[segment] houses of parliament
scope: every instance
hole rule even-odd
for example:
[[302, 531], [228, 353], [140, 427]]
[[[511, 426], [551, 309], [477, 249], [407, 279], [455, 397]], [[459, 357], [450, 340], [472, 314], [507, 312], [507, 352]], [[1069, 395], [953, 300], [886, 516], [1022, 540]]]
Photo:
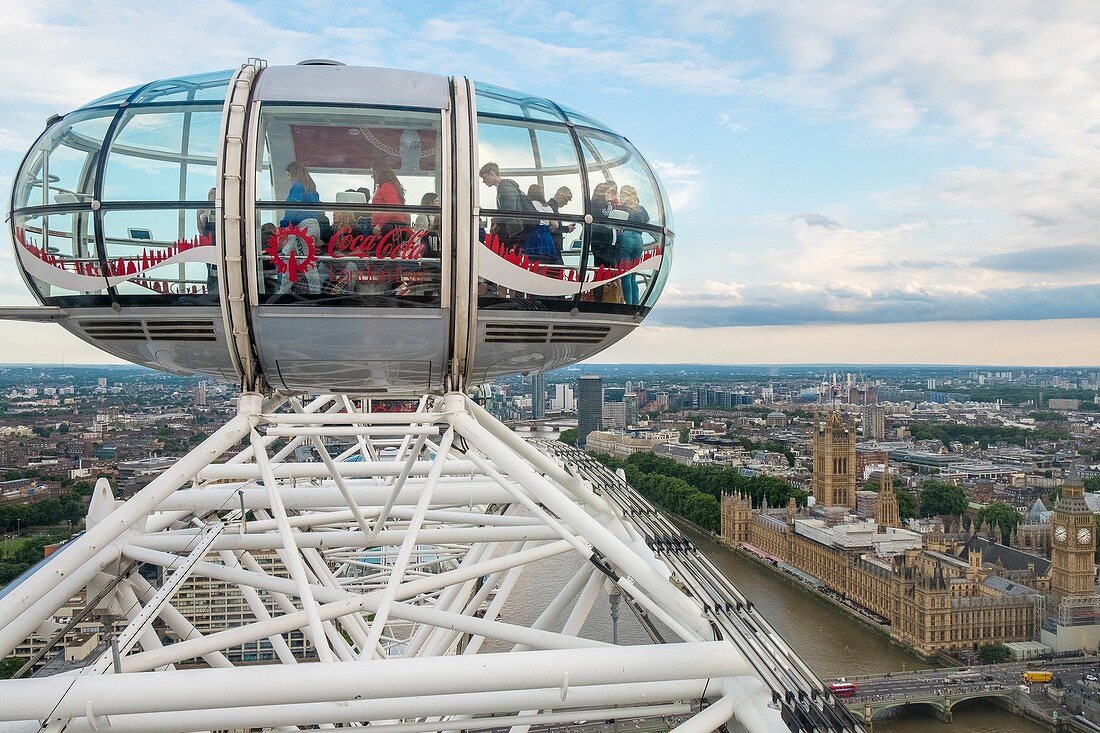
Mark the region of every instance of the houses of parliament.
[[1074, 475], [1068, 477], [1049, 523], [1051, 560], [1001, 543], [998, 536], [984, 537], [958, 523], [948, 531], [919, 526], [917, 531], [903, 527], [888, 469], [884, 470], [872, 513], [857, 514], [856, 428], [834, 412], [814, 423], [812, 440], [813, 460], [812, 492], [817, 504], [799, 510], [792, 499], [786, 508], [753, 507], [747, 496], [724, 495], [721, 506], [721, 537], [725, 543], [744, 550], [811, 585], [842, 598], [888, 628], [892, 638], [925, 656], [978, 649], [983, 645], [1038, 640], [1059, 652], [1100, 647], [1100, 596], [1096, 595], [1094, 518], [1084, 501], [1083, 482]]

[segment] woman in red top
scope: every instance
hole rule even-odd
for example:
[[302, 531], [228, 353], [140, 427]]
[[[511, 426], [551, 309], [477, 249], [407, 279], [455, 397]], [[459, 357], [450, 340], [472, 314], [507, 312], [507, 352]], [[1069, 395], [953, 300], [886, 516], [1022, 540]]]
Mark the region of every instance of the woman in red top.
[[[393, 170], [383, 162], [376, 162], [372, 167], [372, 175], [375, 186], [372, 203], [382, 205], [405, 205], [405, 190]], [[373, 214], [373, 222], [376, 232], [383, 232], [395, 226], [409, 226], [409, 218], [407, 214], [383, 212]]]

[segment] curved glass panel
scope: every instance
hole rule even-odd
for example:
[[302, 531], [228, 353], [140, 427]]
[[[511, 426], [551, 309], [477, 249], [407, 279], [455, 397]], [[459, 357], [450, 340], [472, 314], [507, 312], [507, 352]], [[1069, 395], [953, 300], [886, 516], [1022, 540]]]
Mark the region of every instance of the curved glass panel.
[[104, 137], [114, 115], [114, 111], [91, 111], [72, 114], [53, 124], [29, 153], [15, 183], [14, 209], [32, 206], [89, 204], [94, 197], [95, 171]]
[[127, 110], [110, 145], [102, 196], [104, 201], [206, 201], [215, 181], [221, 117], [221, 109], [213, 106], [178, 106]]
[[586, 226], [582, 223], [571, 223], [548, 219], [520, 219], [528, 232], [521, 242], [509, 243], [496, 231], [492, 220], [483, 219], [479, 228], [479, 238], [483, 248], [477, 256], [479, 271], [478, 305], [480, 309], [569, 311], [582, 292], [583, 280], [583, 244]]
[[[93, 100], [81, 106], [80, 109], [107, 106], [115, 106], [128, 101], [134, 104], [188, 101], [224, 101], [228, 88], [228, 84], [234, 74], [232, 69], [161, 80], [151, 83], [137, 85], [113, 92]], [[138, 90], [142, 91], [135, 100], [130, 99]]]
[[110, 93], [87, 103], [83, 105], [79, 109], [104, 106], [116, 106], [128, 100], [135, 92], [141, 88], [145, 84], [140, 84]]
[[590, 186], [593, 193], [589, 212], [595, 217], [608, 217], [611, 211], [620, 208], [624, 188], [629, 187], [633, 190], [630, 198], [635, 199], [646, 215], [646, 223], [657, 226], [663, 226], [662, 207], [656, 181], [648, 165], [634, 147], [624, 140], [604, 134], [579, 130], [578, 135], [585, 160]]
[[[632, 314], [647, 304], [647, 295], [656, 279], [662, 260], [661, 235], [651, 231], [598, 222], [591, 225], [583, 276], [584, 285], [577, 306], [581, 312], [607, 312]], [[616, 211], [616, 219], [625, 221], [625, 217], [620, 217]]]
[[234, 72], [230, 69], [221, 71], [212, 72], [157, 81], [147, 86], [131, 103], [135, 104], [192, 101], [224, 101], [229, 82]]
[[668, 230], [674, 229], [674, 218], [671, 206], [665, 186], [656, 170], [653, 170], [654, 178], [660, 196], [664, 218], [664, 227]]
[[163, 209], [106, 211], [102, 215], [105, 253], [108, 279], [123, 304], [153, 305], [171, 297], [173, 305], [217, 305], [217, 254], [213, 237], [213, 214], [211, 210]]
[[[582, 195], [583, 187], [575, 145], [568, 128], [489, 118], [479, 118], [478, 137], [479, 204], [482, 209], [534, 213], [549, 207], [555, 213], [583, 215]], [[495, 164], [498, 176], [481, 176], [480, 170]]]
[[477, 113], [483, 113], [512, 116], [526, 119], [564, 122], [564, 118], [551, 102], [545, 99], [528, 95], [518, 91], [479, 82], [475, 82]]
[[[661, 235], [652, 231], [596, 223], [589, 225], [520, 218], [526, 229], [522, 242], [510, 243], [495, 231], [491, 220], [481, 223], [481, 240], [485, 249], [479, 253], [479, 308], [499, 310], [542, 310], [567, 311], [576, 308], [582, 312], [633, 314], [651, 307], [662, 271], [668, 272]], [[557, 254], [539, 245], [540, 230], [552, 229], [562, 226], [563, 245]]]
[[78, 212], [24, 215], [13, 216], [15, 249], [21, 267], [28, 276], [46, 304], [102, 305], [101, 299], [93, 296], [106, 296], [107, 286], [95, 245], [93, 216], [91, 210]]
[[603, 123], [590, 116], [563, 105], [559, 104], [558, 106], [566, 115], [569, 121], [577, 125], [587, 126], [602, 130], [608, 131], [611, 129]]
[[672, 234], [666, 234], [663, 238], [663, 244], [661, 250], [662, 254], [656, 276], [647, 283], [647, 287], [641, 294], [641, 301], [646, 308], [652, 308], [656, 303], [664, 288], [671, 270], [674, 246], [674, 238]]
[[376, 108], [314, 107], [265, 105], [261, 110], [257, 179], [256, 259], [260, 302], [271, 304], [351, 305], [390, 307], [409, 306], [439, 306], [442, 280], [442, 246], [440, 234], [442, 211], [442, 118], [440, 113]]

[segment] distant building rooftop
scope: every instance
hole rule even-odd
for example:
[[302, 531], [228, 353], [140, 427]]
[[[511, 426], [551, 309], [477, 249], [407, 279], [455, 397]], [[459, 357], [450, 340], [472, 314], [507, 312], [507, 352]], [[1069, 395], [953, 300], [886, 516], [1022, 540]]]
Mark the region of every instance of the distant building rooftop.
[[999, 565], [1008, 570], [1016, 570], [1021, 571], [1028, 570], [1029, 565], [1033, 565], [1037, 575], [1041, 576], [1046, 574], [1052, 565], [1050, 560], [1034, 554], [1000, 544], [976, 535], [968, 540], [960, 556], [964, 560], [969, 561], [969, 554], [971, 550], [981, 550], [983, 563]]

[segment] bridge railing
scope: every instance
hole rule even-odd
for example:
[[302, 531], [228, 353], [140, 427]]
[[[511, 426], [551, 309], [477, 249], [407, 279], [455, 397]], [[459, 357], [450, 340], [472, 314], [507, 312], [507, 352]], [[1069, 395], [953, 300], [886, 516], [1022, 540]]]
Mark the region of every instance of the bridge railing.
[[929, 689], [902, 691], [862, 695], [858, 694], [850, 698], [845, 698], [843, 703], [852, 708], [861, 708], [867, 705], [875, 706], [884, 703], [936, 701], [951, 698], [957, 699], [990, 696], [1002, 696], [1015, 694], [1017, 686], [1001, 684], [967, 685], [941, 685]]
[[951, 674], [985, 670], [988, 666], [983, 665], [975, 667], [940, 667], [860, 675], [846, 676], [845, 680], [853, 683], [866, 682], [890, 679], [898, 679], [930, 677], [943, 677]]

